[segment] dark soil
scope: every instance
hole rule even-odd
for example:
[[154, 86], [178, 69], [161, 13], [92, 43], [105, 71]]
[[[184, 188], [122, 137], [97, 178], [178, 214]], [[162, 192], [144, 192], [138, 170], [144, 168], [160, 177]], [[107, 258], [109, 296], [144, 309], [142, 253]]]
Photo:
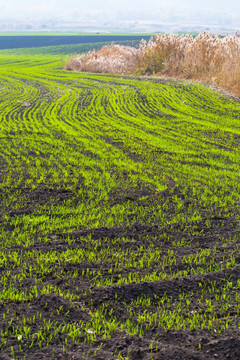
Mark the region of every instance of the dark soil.
[[[206, 330], [198, 331], [183, 330], [179, 331], [166, 331], [153, 325], [145, 332], [144, 336], [132, 335], [117, 330], [113, 333], [112, 338], [103, 341], [100, 336], [93, 344], [86, 343], [84, 335], [77, 345], [68, 343], [63, 354], [62, 347], [65, 338], [60, 336], [57, 341], [52, 341], [47, 348], [40, 349], [36, 341], [31, 349], [23, 344], [24, 356], [19, 352], [15, 337], [11, 334], [18, 318], [24, 315], [29, 318], [41, 312], [43, 317], [30, 327], [36, 333], [44, 324], [44, 319], [60, 323], [88, 322], [91, 318], [89, 311], [82, 310], [82, 304], [88, 309], [96, 310], [105, 302], [119, 322], [127, 319], [126, 306], [143, 294], [149, 296], [153, 303], [151, 310], [155, 310], [154, 299], [157, 295], [160, 298], [166, 295], [174, 301], [177, 300], [180, 292], [198, 295], [199, 283], [216, 283], [219, 287], [229, 278], [235, 287], [239, 278], [240, 264], [240, 258], [237, 258], [238, 263], [232, 268], [190, 276], [171, 278], [158, 281], [135, 283], [102, 287], [92, 286], [90, 279], [81, 275], [83, 269], [100, 270], [107, 279], [110, 265], [106, 263], [89, 263], [83, 261], [64, 265], [55, 263], [51, 265], [45, 275], [41, 275], [42, 284], [56, 285], [64, 291], [69, 291], [78, 295], [79, 299], [74, 302], [53, 293], [37, 296], [32, 301], [0, 303], [0, 320], [8, 308], [7, 320], [13, 317], [13, 324], [8, 326], [9, 336], [7, 346], [0, 355], [0, 359], [11, 360], [11, 347], [14, 347], [18, 359], [50, 359], [97, 359], [108, 360], [117, 359], [116, 350], [121, 351], [121, 355], [133, 360], [182, 359], [222, 359], [240, 359], [240, 338], [238, 329], [233, 326], [221, 334]], [[84, 242], [83, 238], [90, 235], [93, 240], [109, 239], [107, 242], [99, 243], [98, 252], [110, 245], [114, 249], [123, 251], [129, 248], [138, 250], [141, 245], [146, 247], [152, 244], [161, 251], [163, 256], [173, 249], [172, 240], [179, 240], [191, 241], [189, 245], [177, 248], [177, 263], [171, 267], [166, 267], [166, 272], [173, 273], [187, 267], [180, 262], [184, 255], [192, 254], [200, 249], [211, 249], [216, 245], [218, 250], [216, 257], [220, 263], [223, 259], [223, 252], [220, 238], [230, 238], [240, 231], [239, 226], [233, 217], [229, 218], [214, 215], [210, 216], [206, 212], [206, 217], [210, 222], [210, 226], [205, 226], [205, 220], [188, 223], [176, 223], [171, 226], [149, 225], [136, 222], [129, 226], [93, 229], [74, 231], [65, 235], [61, 233], [49, 234], [49, 243], [36, 242], [29, 247], [15, 246], [11, 250], [18, 251], [24, 257], [25, 252], [35, 250], [44, 253], [50, 251], [64, 251], [68, 249], [88, 248], [91, 244]], [[169, 188], [156, 196], [150, 189], [144, 188], [137, 190], [121, 190], [110, 193], [110, 205], [131, 201], [140, 204], [156, 201], [169, 201], [169, 211], [171, 211], [172, 196], [178, 195], [188, 204], [189, 200], [185, 199], [173, 181], [169, 181]], [[25, 188], [22, 192], [22, 196], [28, 196], [32, 204], [36, 202], [41, 205], [50, 201], [59, 202], [74, 199], [73, 193], [67, 190], [51, 189], [40, 189], [30, 192]], [[23, 282], [15, 286], [20, 289], [26, 289], [35, 283], [38, 274], [26, 278]], [[72, 278], [68, 281], [56, 275], [61, 273], [66, 275], [76, 270], [80, 271], [78, 278]], [[8, 211], [9, 217], [25, 215], [29, 210]], [[12, 275], [19, 273], [19, 268], [11, 268], [11, 262], [7, 267], [3, 265], [0, 269], [0, 274], [10, 267]], [[120, 276], [127, 276], [130, 270], [122, 268], [121, 273], [115, 273], [116, 283]], [[197, 295], [188, 311], [198, 309]], [[159, 241], [165, 232], [170, 240], [163, 243]], [[234, 249], [235, 243], [226, 246], [226, 254]], [[128, 243], [114, 241], [122, 237], [129, 238]], [[143, 275], [148, 273], [149, 269], [134, 269]], [[158, 350], [151, 351], [149, 347], [152, 343], [155, 347], [158, 340]], [[232, 317], [237, 325], [236, 312], [227, 314]], [[150, 270], [160, 270], [157, 261]], [[95, 353], [96, 348], [103, 342], [102, 349]], [[1, 330], [6, 331], [5, 323], [1, 323]], [[218, 314], [219, 319], [225, 316], [220, 310]], [[82, 290], [87, 290], [87, 297], [82, 295]], [[35, 263], [28, 262], [29, 269]], [[78, 294], [75, 287], [80, 284]], [[71, 245], [66, 241], [71, 238]], [[234, 305], [234, 298], [229, 303]], [[114, 301], [117, 295], [118, 302]], [[26, 273], [31, 270], [25, 269]], [[185, 232], [186, 227], [189, 231]]]

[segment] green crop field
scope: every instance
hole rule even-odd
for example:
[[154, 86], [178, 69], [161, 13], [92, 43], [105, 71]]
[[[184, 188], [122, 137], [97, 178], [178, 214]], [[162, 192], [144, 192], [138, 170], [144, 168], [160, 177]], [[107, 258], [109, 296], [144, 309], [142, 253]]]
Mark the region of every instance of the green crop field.
[[115, 76], [101, 74], [75, 73], [62, 70], [61, 51], [45, 49], [33, 50], [5, 50], [0, 52], [0, 263], [0, 359], [147, 359], [240, 359], [240, 353], [240, 246], [240, 102], [217, 93], [202, 85], [165, 79]]

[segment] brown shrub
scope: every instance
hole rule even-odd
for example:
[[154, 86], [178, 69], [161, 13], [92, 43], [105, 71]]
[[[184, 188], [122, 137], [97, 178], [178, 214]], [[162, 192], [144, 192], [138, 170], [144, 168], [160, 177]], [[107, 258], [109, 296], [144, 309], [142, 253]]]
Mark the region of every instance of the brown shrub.
[[229, 90], [236, 95], [240, 96], [240, 38], [236, 35], [229, 35], [225, 37], [213, 36], [203, 31], [195, 38], [189, 35], [158, 35], [153, 39], [148, 42], [142, 40], [138, 49], [132, 48], [128, 46], [112, 45], [105, 46], [101, 49], [97, 51], [91, 51], [86, 54], [70, 58], [64, 68], [77, 71], [100, 72], [118, 74], [151, 74], [205, 81], [216, 84]]
[[136, 56], [137, 56], [138, 50], [132, 47], [128, 46], [124, 46], [112, 44], [104, 46], [98, 51], [94, 50], [88, 52], [88, 53], [73, 57], [70, 58], [66, 63], [64, 68], [68, 70], [99, 73], [106, 73], [119, 74], [134, 73], [134, 64]]

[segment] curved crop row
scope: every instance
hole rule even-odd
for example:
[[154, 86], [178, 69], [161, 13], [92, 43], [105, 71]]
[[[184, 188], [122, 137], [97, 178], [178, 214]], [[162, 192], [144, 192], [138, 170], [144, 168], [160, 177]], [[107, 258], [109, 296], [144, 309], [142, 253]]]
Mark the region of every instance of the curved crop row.
[[14, 358], [52, 356], [58, 351], [64, 357], [75, 351], [93, 359], [98, 355], [104, 357], [133, 359], [136, 355], [127, 344], [119, 345], [116, 339], [123, 338], [141, 348], [142, 358], [160, 358], [160, 349], [167, 359], [166, 342], [172, 342], [171, 334], [177, 334], [180, 344], [200, 333], [199, 342], [191, 344], [193, 351], [200, 351], [202, 346], [206, 347], [205, 358], [211, 358], [212, 353], [207, 353], [208, 343], [216, 332], [220, 338], [228, 333], [239, 334], [239, 260], [240, 256], [239, 239], [240, 128], [239, 124], [240, 104], [200, 85], [152, 78], [143, 78], [73, 73], [61, 70], [61, 63], [53, 56], [22, 58], [4, 54], [0, 66], [1, 77], [0, 86], [0, 184], [1, 188], [0, 267], [0, 350]]

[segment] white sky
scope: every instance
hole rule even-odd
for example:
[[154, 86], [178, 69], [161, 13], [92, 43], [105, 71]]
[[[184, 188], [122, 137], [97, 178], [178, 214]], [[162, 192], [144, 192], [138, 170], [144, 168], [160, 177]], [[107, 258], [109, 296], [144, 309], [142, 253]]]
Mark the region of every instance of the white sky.
[[178, 13], [183, 11], [184, 13], [194, 11], [214, 11], [223, 13], [240, 15], [240, 0], [201, 0], [199, 1], [189, 0], [111, 0], [40, 0], [0, 0], [0, 18], [16, 18], [42, 16], [49, 18], [52, 16], [62, 15], [74, 12], [79, 13], [83, 12], [110, 11], [116, 12], [117, 11], [131, 12], [134, 10], [141, 11], [161, 11], [161, 9], [166, 8]]

